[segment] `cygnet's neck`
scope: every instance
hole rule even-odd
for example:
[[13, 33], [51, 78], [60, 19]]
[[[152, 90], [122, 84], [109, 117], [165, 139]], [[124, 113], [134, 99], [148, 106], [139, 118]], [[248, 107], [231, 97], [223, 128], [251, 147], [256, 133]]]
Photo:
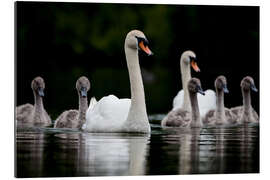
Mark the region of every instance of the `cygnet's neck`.
[[199, 108], [198, 104], [197, 93], [193, 93], [189, 92], [190, 99], [191, 105], [191, 126], [196, 127], [201, 127], [202, 125], [201, 119], [200, 116]]
[[188, 82], [191, 78], [190, 64], [184, 62], [184, 58], [182, 56], [180, 62], [181, 75], [182, 81], [182, 85], [184, 92], [184, 99], [182, 108], [185, 110], [190, 111], [191, 109], [191, 107], [189, 97], [189, 92], [187, 86]]
[[224, 103], [224, 94], [223, 90], [220, 90], [216, 89], [216, 93], [217, 97], [216, 102], [217, 107], [216, 110], [216, 115], [217, 121], [220, 121], [225, 120], [225, 116]]
[[131, 93], [131, 104], [127, 119], [127, 123], [128, 122], [135, 124], [135, 120], [136, 122], [140, 121], [145, 123], [145, 121], [148, 126], [148, 120], [146, 110], [145, 98], [144, 89], [141, 73], [139, 62], [138, 54], [138, 50], [132, 49], [128, 47], [125, 46], [125, 51], [128, 69], [130, 81]]
[[35, 104], [34, 105], [36, 115], [37, 114], [41, 114], [42, 113], [44, 109], [42, 97], [35, 91], [33, 91], [34, 93], [34, 100]]
[[252, 108], [251, 103], [251, 101], [250, 90], [246, 90], [242, 89], [243, 103], [244, 113], [250, 113]]
[[87, 97], [82, 97], [80, 92], [78, 90], [79, 100], [79, 115], [78, 119], [79, 123], [78, 124], [78, 128], [81, 128], [83, 123], [87, 122], [86, 121], [86, 112], [88, 108], [88, 104]]
[[33, 123], [38, 124], [43, 123], [44, 112], [43, 101], [41, 96], [35, 91], [33, 91], [34, 93], [34, 102], [35, 100], [33, 115]]

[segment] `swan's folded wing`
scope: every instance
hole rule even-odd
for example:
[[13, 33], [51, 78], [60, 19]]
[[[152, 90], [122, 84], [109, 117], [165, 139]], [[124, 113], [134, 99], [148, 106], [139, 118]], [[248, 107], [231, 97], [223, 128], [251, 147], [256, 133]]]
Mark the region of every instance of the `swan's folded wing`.
[[78, 119], [79, 111], [77, 110], [67, 110], [63, 112], [56, 120], [54, 126], [54, 128], [77, 128], [76, 125], [77, 127]]
[[243, 109], [242, 106], [236, 106], [238, 107], [234, 107], [230, 109], [233, 114], [238, 121], [240, 117]]
[[190, 112], [186, 111], [187, 110], [183, 110], [180, 108], [173, 110], [169, 112], [167, 116], [162, 120], [161, 125], [163, 126], [180, 127], [187, 127], [189, 125], [190, 121]]
[[92, 97], [90, 101], [88, 110], [90, 110], [94, 108], [94, 107], [97, 103], [97, 101], [95, 97]]
[[21, 105], [17, 107], [16, 108], [16, 120], [20, 122], [24, 122], [28, 120], [28, 118], [31, 114], [33, 110], [34, 106], [32, 104], [26, 103], [28, 104]]
[[208, 111], [202, 119], [202, 121], [204, 125], [207, 124], [208, 125], [215, 124], [215, 110], [212, 109]]
[[256, 122], [259, 122], [259, 117], [257, 113], [254, 109], [252, 109], [252, 113], [254, 117]]
[[230, 109], [226, 108], [225, 109], [225, 114], [227, 123], [232, 124], [238, 123], [237, 122], [237, 117]]
[[184, 91], [182, 90], [180, 90], [173, 100], [173, 110], [178, 109], [176, 108], [181, 108], [183, 104], [184, 98]]
[[99, 132], [115, 132], [119, 130], [122, 126], [124, 122], [127, 118], [130, 105], [131, 102], [130, 99], [119, 99], [115, 96], [114, 95], [110, 95], [105, 97], [104, 97], [99, 101], [96, 104], [91, 110], [91, 108], [87, 110], [86, 119], [86, 123], [83, 127], [84, 131]]
[[206, 113], [210, 110], [214, 109], [215, 111], [216, 107], [216, 93], [212, 90], [206, 90], [205, 93], [205, 95], [202, 95], [198, 93], [197, 98], [198, 96], [198, 102], [199, 106], [200, 114], [202, 118], [205, 117]]
[[28, 104], [24, 104], [16, 107], [16, 113], [17, 115], [20, 114], [24, 114], [22, 113], [33, 111], [31, 110], [35, 107], [31, 104], [27, 103]]

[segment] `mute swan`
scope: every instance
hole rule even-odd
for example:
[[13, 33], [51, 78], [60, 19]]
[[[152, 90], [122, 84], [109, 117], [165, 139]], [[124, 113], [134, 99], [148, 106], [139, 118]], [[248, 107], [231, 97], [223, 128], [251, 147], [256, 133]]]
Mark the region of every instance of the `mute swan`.
[[[190, 65], [196, 72], [200, 72], [200, 70], [197, 64], [197, 61], [195, 53], [191, 51], [186, 51], [181, 55], [180, 62], [181, 75], [182, 81], [182, 85], [183, 89], [179, 91], [173, 101], [173, 110], [178, 108], [182, 108], [185, 110], [190, 111], [191, 108], [189, 98], [187, 87], [187, 83], [191, 78]], [[216, 107], [216, 96], [214, 91], [212, 90], [206, 90], [205, 93], [205, 97], [200, 94], [198, 94], [198, 101], [200, 112], [201, 117], [204, 117], [207, 111], [211, 109], [215, 109]]]
[[187, 84], [187, 88], [189, 92], [189, 96], [191, 104], [191, 112], [188, 111], [182, 108], [178, 108], [173, 110], [169, 112], [167, 116], [162, 120], [161, 125], [164, 126], [184, 127], [200, 127], [202, 126], [202, 122], [201, 120], [199, 106], [198, 107], [197, 93], [199, 93], [203, 95], [205, 95], [205, 94], [201, 87], [201, 83], [199, 79], [195, 78], [191, 78]]
[[229, 93], [228, 89], [227, 88], [227, 82], [226, 77], [222, 76], [218, 76], [215, 81], [215, 85], [217, 98], [216, 103], [217, 108], [215, 109], [209, 110], [206, 114], [204, 119], [203, 117], [203, 124], [219, 125], [226, 124], [232, 124], [236, 123], [236, 118], [234, 114], [227, 108], [224, 108], [224, 93]]
[[85, 122], [86, 120], [86, 112], [88, 107], [87, 94], [87, 93], [90, 88], [90, 83], [88, 79], [85, 77], [83, 76], [79, 78], [76, 83], [76, 88], [78, 93], [79, 101], [79, 110], [69, 110], [65, 111], [59, 116], [55, 122], [54, 128], [76, 128], [80, 129]]
[[242, 79], [240, 86], [241, 86], [243, 101], [243, 106], [239, 106], [237, 107], [231, 108], [231, 110], [237, 117], [238, 124], [239, 123], [244, 123], [255, 122], [259, 122], [259, 117], [257, 113], [253, 108], [251, 104], [251, 102], [250, 89], [256, 92], [258, 91], [254, 83], [253, 77], [247, 76], [246, 77]]
[[44, 96], [45, 83], [42, 77], [37, 77], [32, 80], [31, 87], [33, 91], [34, 97], [34, 107], [33, 105], [28, 103], [20, 106], [16, 107], [16, 121], [25, 124], [29, 124], [41, 126], [47, 126], [51, 125], [51, 119], [44, 108], [43, 103], [42, 97]]
[[148, 41], [145, 36], [141, 31], [136, 30], [132, 30], [127, 34], [124, 47], [129, 74], [131, 90], [131, 99], [119, 99], [113, 95], [106, 96], [99, 100], [93, 108], [87, 110], [86, 118], [86, 122], [84, 126], [83, 125], [83, 130], [90, 132], [129, 132], [150, 133], [150, 126], [147, 115], [146, 108], [144, 90], [141, 74], [138, 55], [138, 51], [139, 49], [143, 51], [149, 55], [153, 55], [151, 51], [148, 47]]

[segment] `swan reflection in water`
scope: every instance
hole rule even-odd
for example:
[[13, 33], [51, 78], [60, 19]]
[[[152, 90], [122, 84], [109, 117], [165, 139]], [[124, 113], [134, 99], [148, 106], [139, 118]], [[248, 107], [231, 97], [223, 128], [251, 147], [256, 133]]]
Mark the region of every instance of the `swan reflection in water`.
[[201, 129], [199, 128], [192, 129], [181, 132], [180, 136], [179, 161], [179, 174], [216, 173], [236, 173], [253, 172], [254, 169], [259, 169], [257, 159], [254, 159], [254, 156], [257, 156], [258, 150], [255, 146], [258, 146], [256, 139], [258, 135], [258, 131], [254, 127], [250, 127], [246, 126], [234, 127], [228, 127], [206, 128]]
[[179, 159], [179, 174], [189, 174], [193, 172], [198, 172], [199, 164], [198, 166], [199, 160], [199, 149], [198, 140], [199, 142], [201, 128], [194, 128], [190, 129], [184, 129], [180, 131], [184, 131], [180, 134], [180, 138]]
[[243, 172], [247, 172], [252, 171], [252, 164], [254, 164], [254, 160], [252, 157], [255, 153], [259, 153], [259, 152], [258, 148], [256, 152], [254, 149], [255, 149], [254, 146], [256, 146], [256, 142], [254, 142], [254, 138], [255, 140], [257, 135], [253, 128], [246, 124], [244, 124], [242, 129], [241, 130], [240, 135], [242, 140], [240, 144], [240, 163], [243, 164], [241, 167], [240, 171]]
[[[224, 173], [225, 168], [224, 167], [225, 164], [224, 157], [225, 154], [224, 149], [226, 149], [226, 145], [224, 142], [224, 128], [211, 129], [207, 129], [195, 128], [194, 129], [190, 129], [183, 133], [180, 138], [179, 161], [179, 174], [210, 173]], [[209, 134], [209, 130], [214, 131]]]
[[126, 133], [83, 133], [75, 130], [47, 128], [29, 128], [17, 129], [16, 138], [16, 156], [17, 161], [16, 174], [17, 177], [70, 177], [77, 176], [142, 175], [196, 174], [225, 173], [250, 173], [259, 172], [259, 129], [258, 125], [253, 126], [249, 126], [214, 127], [194, 128], [184, 130], [180, 128], [173, 128], [163, 129], [159, 126], [152, 126], [153, 130], [151, 134], [151, 140], [149, 135], [145, 135]]
[[147, 154], [147, 146], [150, 136], [151, 135], [142, 135], [138, 134], [130, 135], [110, 133], [93, 133], [89, 134], [61, 134], [55, 135], [60, 138], [73, 139], [80, 139], [80, 143], [77, 149], [76, 170], [76, 174], [83, 174], [87, 176], [91, 176], [126, 175], [145, 175], [145, 158]]
[[[22, 133], [18, 132], [16, 135], [17, 142], [16, 146], [21, 148], [19, 149], [17, 148], [15, 152], [17, 168], [17, 175], [21, 175], [23, 176], [31, 174], [31, 176], [35, 177], [39, 177], [46, 176], [43, 172], [44, 168], [44, 160], [43, 162], [44, 156], [44, 150], [43, 152], [44, 146], [44, 134], [35, 133], [31, 132], [27, 133]], [[25, 161], [32, 166], [36, 168], [25, 168], [26, 166]], [[30, 153], [31, 155], [28, 154]]]

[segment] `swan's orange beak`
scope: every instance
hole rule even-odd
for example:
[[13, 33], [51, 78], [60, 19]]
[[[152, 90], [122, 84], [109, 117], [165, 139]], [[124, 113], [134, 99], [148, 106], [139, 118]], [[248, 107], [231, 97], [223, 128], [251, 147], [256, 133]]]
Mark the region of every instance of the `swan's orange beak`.
[[192, 69], [193, 68], [196, 72], [200, 72], [200, 70], [197, 64], [193, 59], [191, 62]]
[[139, 44], [140, 49], [144, 51], [148, 56], [153, 55], [152, 51], [147, 47], [149, 46], [145, 46], [142, 40]]

